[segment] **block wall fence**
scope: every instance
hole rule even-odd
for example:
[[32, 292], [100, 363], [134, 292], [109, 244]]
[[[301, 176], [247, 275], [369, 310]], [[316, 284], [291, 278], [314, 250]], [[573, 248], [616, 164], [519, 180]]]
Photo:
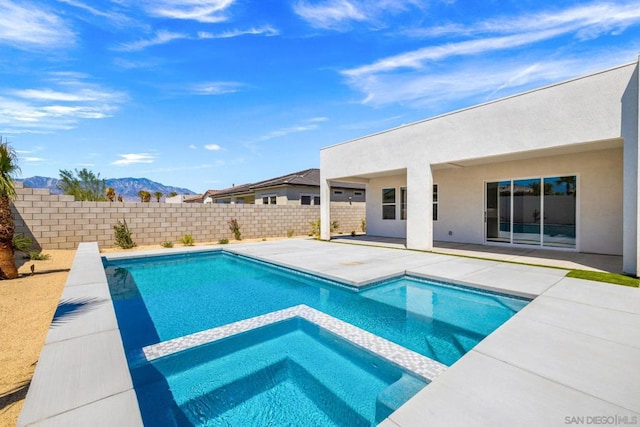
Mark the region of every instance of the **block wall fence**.
[[[289, 230], [293, 230], [294, 235], [307, 235], [311, 229], [309, 222], [318, 220], [320, 216], [320, 206], [285, 205], [219, 204], [180, 204], [125, 202], [94, 202], [76, 201], [72, 195], [52, 195], [48, 189], [27, 188], [20, 183], [15, 183], [17, 196], [12, 207], [15, 225], [15, 233], [30, 237], [41, 249], [76, 249], [79, 243], [96, 241], [103, 248], [115, 247], [113, 227], [118, 220], [126, 220], [135, 242], [139, 245], [155, 245], [167, 241], [178, 243], [183, 234], [191, 234], [196, 242], [216, 242], [223, 237], [233, 241], [233, 235], [227, 223], [230, 219], [237, 218], [243, 238], [286, 237]], [[340, 223], [337, 231], [348, 234], [352, 231], [361, 232], [361, 220], [366, 216], [364, 204], [331, 204], [331, 220]]]

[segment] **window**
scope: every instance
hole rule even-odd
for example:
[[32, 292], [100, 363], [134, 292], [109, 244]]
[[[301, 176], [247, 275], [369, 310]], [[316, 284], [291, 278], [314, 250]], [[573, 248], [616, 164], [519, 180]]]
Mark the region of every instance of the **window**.
[[343, 191], [341, 190], [334, 190], [334, 195], [342, 195], [343, 193]]
[[313, 201], [314, 205], [320, 205], [320, 196], [314, 196]]
[[396, 220], [396, 192], [395, 188], [386, 188], [382, 190], [382, 220]]
[[401, 220], [406, 220], [407, 218], [407, 191], [406, 187], [402, 187], [401, 190]]
[[362, 196], [363, 194], [363, 192], [356, 191], [355, 193], [354, 191], [354, 195], [357, 196]]
[[274, 205], [277, 204], [277, 196], [273, 195], [274, 196], [263, 196], [262, 199], [262, 204], [266, 205], [270, 204]]
[[437, 221], [438, 219], [438, 185], [434, 183], [433, 188], [433, 221]]
[[301, 200], [301, 205], [311, 205], [311, 200], [312, 202], [311, 196], [307, 195], [301, 195], [300, 202]]

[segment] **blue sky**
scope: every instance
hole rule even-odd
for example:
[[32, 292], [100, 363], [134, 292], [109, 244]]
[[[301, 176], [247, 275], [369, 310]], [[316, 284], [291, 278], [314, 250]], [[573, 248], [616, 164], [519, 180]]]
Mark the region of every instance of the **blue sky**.
[[640, 51], [640, 7], [636, 1], [603, 1], [344, 0], [0, 0], [0, 132], [18, 152], [23, 178], [35, 175], [58, 177], [60, 169], [88, 168], [105, 178], [142, 177], [200, 192], [268, 178], [319, 165], [319, 149], [327, 146], [443, 113], [636, 60]]

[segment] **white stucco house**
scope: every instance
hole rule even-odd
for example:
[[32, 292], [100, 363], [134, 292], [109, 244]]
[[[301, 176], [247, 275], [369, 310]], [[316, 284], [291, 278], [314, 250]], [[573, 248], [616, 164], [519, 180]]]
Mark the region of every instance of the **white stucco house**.
[[[639, 205], [639, 71], [637, 61], [596, 73], [428, 119], [321, 149], [321, 197], [328, 199], [332, 181], [365, 183], [367, 193], [366, 221], [368, 235], [405, 238], [409, 249], [431, 250], [435, 241], [536, 247], [591, 253], [622, 255], [624, 273], [635, 275], [639, 273], [640, 216]], [[322, 239], [329, 239], [330, 210], [327, 204], [321, 207]]]

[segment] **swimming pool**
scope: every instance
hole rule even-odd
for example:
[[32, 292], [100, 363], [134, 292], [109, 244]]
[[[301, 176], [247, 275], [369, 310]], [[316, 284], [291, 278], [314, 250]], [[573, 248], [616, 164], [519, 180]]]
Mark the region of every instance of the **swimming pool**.
[[[446, 365], [451, 365], [497, 327], [526, 305], [528, 300], [409, 277], [403, 277], [376, 284], [359, 291], [339, 283], [300, 273], [222, 251], [110, 261], [104, 262], [118, 321], [126, 353], [133, 354], [140, 349], [200, 331], [218, 327], [302, 304], [327, 314]], [[289, 374], [302, 371], [287, 362], [279, 367]], [[136, 390], [142, 405], [141, 388], [136, 383]], [[161, 375], [166, 389], [168, 375]], [[137, 374], [132, 371], [135, 382]]]

